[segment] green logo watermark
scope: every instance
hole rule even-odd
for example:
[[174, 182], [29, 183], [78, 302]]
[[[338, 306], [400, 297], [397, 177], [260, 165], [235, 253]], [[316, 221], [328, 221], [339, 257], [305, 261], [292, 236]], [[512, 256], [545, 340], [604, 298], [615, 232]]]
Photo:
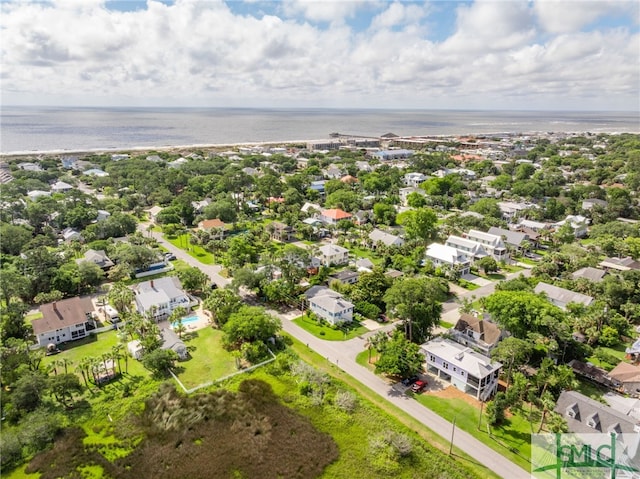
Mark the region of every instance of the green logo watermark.
[[640, 434], [561, 434], [532, 434], [532, 461], [531, 474], [534, 479], [571, 479], [575, 478], [586, 479], [617, 479], [640, 478], [640, 457], [630, 457], [629, 452], [635, 455], [636, 451], [640, 451]]

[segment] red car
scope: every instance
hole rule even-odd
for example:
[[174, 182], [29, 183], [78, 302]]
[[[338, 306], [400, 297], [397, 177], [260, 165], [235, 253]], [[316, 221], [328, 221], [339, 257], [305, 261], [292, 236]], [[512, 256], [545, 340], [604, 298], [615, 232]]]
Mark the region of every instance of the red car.
[[411, 388], [412, 392], [417, 393], [419, 393], [426, 387], [427, 383], [426, 381], [418, 380], [413, 384]]

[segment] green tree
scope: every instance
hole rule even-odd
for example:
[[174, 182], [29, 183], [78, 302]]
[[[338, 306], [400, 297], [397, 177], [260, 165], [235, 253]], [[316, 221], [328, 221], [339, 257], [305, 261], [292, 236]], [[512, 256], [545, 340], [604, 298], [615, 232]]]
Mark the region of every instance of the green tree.
[[228, 320], [224, 325], [222, 329], [225, 334], [224, 341], [225, 345], [231, 349], [239, 349], [243, 343], [250, 342], [266, 342], [269, 338], [274, 337], [281, 327], [280, 320], [266, 313], [263, 308], [251, 306], [243, 306], [236, 312], [231, 314]]
[[238, 311], [243, 304], [242, 298], [230, 289], [216, 289], [210, 293], [203, 303], [203, 308], [211, 313], [212, 321], [219, 326], [224, 325], [227, 321], [232, 313]]
[[59, 374], [49, 379], [49, 390], [63, 406], [68, 407], [70, 402], [73, 402], [73, 393], [82, 393], [82, 387], [78, 377], [74, 374], [64, 373], [66, 374]]
[[392, 205], [384, 203], [376, 203], [373, 208], [374, 221], [379, 224], [383, 224], [391, 226], [395, 225], [396, 215], [396, 210]]
[[470, 206], [469, 210], [483, 215], [484, 216], [489, 216], [494, 218], [501, 219], [502, 215], [501, 211], [498, 205], [498, 200], [490, 198], [481, 198]]
[[33, 371], [21, 376], [14, 385], [13, 390], [10, 396], [11, 402], [15, 408], [28, 412], [34, 411], [41, 405], [44, 393], [48, 387], [48, 383], [46, 377], [41, 372]]
[[385, 343], [375, 364], [375, 372], [393, 376], [407, 377], [422, 371], [422, 367], [424, 360], [424, 356], [420, 351], [420, 347], [416, 344], [409, 341], [405, 337], [401, 332], [396, 330], [390, 340]]
[[397, 216], [397, 222], [404, 227], [406, 238], [410, 240], [417, 240], [425, 242], [431, 239], [435, 236], [436, 232], [437, 217], [435, 212], [429, 208], [421, 208], [417, 209], [411, 210], [402, 213]]
[[142, 362], [145, 368], [151, 371], [154, 377], [161, 378], [165, 376], [167, 372], [174, 364], [178, 357], [176, 352], [170, 349], [156, 349], [143, 355]]
[[495, 259], [491, 256], [486, 256], [481, 258], [474, 263], [479, 268], [483, 270], [485, 274], [498, 271], [498, 265]]
[[132, 290], [123, 283], [118, 282], [113, 284], [113, 285], [107, 294], [108, 301], [115, 309], [122, 313], [128, 312], [134, 300], [135, 296]]
[[407, 278], [396, 281], [386, 292], [384, 298], [387, 308], [387, 312], [404, 322], [406, 337], [411, 341], [420, 344], [430, 337], [432, 328], [439, 323], [442, 307], [440, 302], [446, 295], [440, 282], [436, 279], [418, 278]]
[[209, 276], [197, 267], [189, 267], [189, 268], [179, 271], [178, 276], [184, 289], [190, 292], [194, 292], [203, 291], [209, 281]]

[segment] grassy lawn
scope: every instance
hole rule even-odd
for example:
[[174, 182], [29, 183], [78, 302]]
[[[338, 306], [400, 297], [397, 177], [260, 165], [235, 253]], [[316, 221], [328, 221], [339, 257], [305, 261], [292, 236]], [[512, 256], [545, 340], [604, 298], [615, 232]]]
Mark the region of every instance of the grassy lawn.
[[486, 278], [490, 280], [503, 280], [507, 277], [503, 274], [497, 273], [489, 273], [485, 275], [479, 275]]
[[592, 382], [582, 378], [577, 378], [578, 384], [577, 391], [586, 396], [596, 400], [600, 400], [604, 394], [609, 390]]
[[180, 236], [175, 236], [164, 235], [164, 238], [173, 245], [181, 249], [204, 264], [213, 264], [215, 263], [213, 254], [208, 252], [198, 245], [190, 245], [189, 240], [190, 234], [185, 234]]
[[[337, 379], [355, 391], [361, 397], [373, 405], [384, 414], [379, 419], [389, 418], [416, 433], [427, 443], [434, 448], [442, 452], [447, 453], [449, 449], [449, 440], [441, 437], [422, 424], [417, 423], [413, 417], [390, 403], [343, 371], [338, 368], [294, 338], [291, 338], [292, 342], [291, 348], [306, 362]], [[458, 449], [454, 448], [452, 457], [457, 464], [465, 465], [481, 477], [489, 479], [499, 477], [495, 474]], [[349, 478], [354, 477], [363, 477], [361, 470], [356, 469], [352, 476], [335, 474], [335, 470], [330, 468], [322, 477], [330, 478], [341, 477]], [[362, 447], [367, 441], [361, 441], [359, 436], [350, 438], [353, 440], [359, 440], [359, 445], [354, 444], [353, 447]], [[365, 350], [364, 355], [360, 352], [358, 362], [362, 365], [362, 357], [367, 362], [368, 354]], [[339, 441], [340, 449], [351, 455], [351, 449], [344, 449]], [[409, 477], [422, 477], [419, 473]], [[382, 475], [379, 477], [393, 477], [393, 475]]]
[[[622, 343], [617, 345], [613, 347], [605, 347], [601, 346], [596, 348], [614, 357], [619, 361], [624, 361], [626, 357], [625, 349], [630, 346], [631, 346], [631, 342], [627, 343]], [[595, 354], [585, 360], [597, 366], [608, 370], [612, 369], [616, 364], [610, 364], [606, 362], [602, 362]]]
[[319, 338], [331, 341], [341, 341], [351, 339], [360, 335], [368, 331], [369, 330], [354, 320], [345, 330], [339, 329], [334, 329], [326, 325], [320, 325], [315, 321], [311, 319], [306, 315], [303, 315], [293, 320], [293, 322], [315, 336]]
[[[360, 365], [370, 370], [371, 372], [375, 371], [375, 363], [378, 356], [378, 352], [372, 347], [371, 351], [365, 350], [359, 353], [356, 357], [356, 362]], [[371, 355], [371, 360], [369, 363], [369, 355]]]
[[440, 326], [447, 329], [450, 329], [454, 327], [454, 324], [452, 323], [447, 322], [442, 320], [440, 320], [439, 323]]
[[237, 371], [234, 356], [222, 347], [222, 339], [223, 333], [219, 330], [208, 327], [184, 335], [184, 341], [191, 355], [190, 359], [178, 363], [174, 371], [185, 387], [189, 389], [212, 380], [216, 380]]
[[33, 313], [25, 316], [25, 320], [27, 324], [31, 324], [32, 321], [37, 319], [41, 319], [43, 317], [43, 313], [39, 311], [34, 313]]
[[470, 282], [463, 279], [458, 280], [458, 285], [470, 291], [477, 290], [480, 286]]
[[522, 258], [518, 260], [521, 262], [521, 263], [533, 266], [535, 266], [539, 263], [535, 261], [527, 258]]
[[506, 273], [513, 273], [518, 272], [523, 270], [523, 268], [515, 265], [508, 265], [504, 264], [506, 265], [500, 267], [501, 270]]
[[446, 399], [427, 394], [414, 395], [418, 401], [452, 423], [455, 417], [456, 426], [473, 436], [526, 470], [530, 468], [529, 458], [531, 454], [530, 441], [531, 425], [525, 418], [517, 414], [507, 419], [502, 426], [491, 428], [491, 436], [488, 435], [486, 418], [483, 417], [480, 430], [478, 429], [480, 414], [479, 409], [460, 399]]

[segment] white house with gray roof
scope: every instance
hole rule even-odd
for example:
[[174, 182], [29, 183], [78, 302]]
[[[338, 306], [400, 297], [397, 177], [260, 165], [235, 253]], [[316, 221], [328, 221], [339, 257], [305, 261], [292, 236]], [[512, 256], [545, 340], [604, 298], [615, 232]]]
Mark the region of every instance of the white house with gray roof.
[[372, 244], [374, 249], [378, 243], [381, 243], [388, 247], [395, 246], [401, 246], [404, 244], [404, 240], [398, 236], [385, 232], [379, 229], [374, 229], [369, 233], [368, 237]]
[[168, 317], [176, 308], [180, 306], [188, 309], [197, 303], [197, 301], [192, 301], [188, 294], [183, 290], [179, 279], [174, 276], [168, 276], [139, 283], [131, 288], [135, 294], [135, 302], [137, 311], [142, 314], [151, 314], [154, 320], [159, 321]]
[[502, 367], [501, 363], [493, 361], [489, 358], [465, 346], [441, 337], [437, 337], [423, 344], [420, 348], [426, 359], [427, 371], [449, 382], [458, 389], [482, 401], [486, 401], [497, 392], [499, 372]]
[[340, 246], [332, 244], [327, 244], [318, 248], [319, 253], [318, 258], [322, 264], [326, 266], [348, 264], [348, 258], [349, 250]]
[[539, 282], [534, 289], [534, 293], [538, 294], [543, 293], [547, 296], [548, 301], [566, 311], [568, 304], [573, 303], [583, 304], [586, 307], [591, 305], [595, 301], [593, 297], [589, 296], [543, 282]]
[[341, 294], [326, 287], [312, 287], [305, 294], [309, 305], [309, 309], [319, 317], [334, 325], [346, 322], [351, 322], [353, 318], [354, 304], [345, 299]]
[[435, 267], [448, 266], [459, 271], [461, 275], [469, 274], [470, 270], [471, 262], [468, 256], [464, 254], [460, 251], [453, 247], [437, 243], [430, 244], [425, 253], [426, 259], [432, 262]]
[[491, 227], [488, 231], [488, 234], [501, 237], [506, 245], [510, 247], [516, 251], [523, 251], [527, 248], [523, 248], [523, 244], [526, 245], [526, 242], [530, 242], [530, 239], [527, 233], [509, 230], [507, 229], [495, 227]]

